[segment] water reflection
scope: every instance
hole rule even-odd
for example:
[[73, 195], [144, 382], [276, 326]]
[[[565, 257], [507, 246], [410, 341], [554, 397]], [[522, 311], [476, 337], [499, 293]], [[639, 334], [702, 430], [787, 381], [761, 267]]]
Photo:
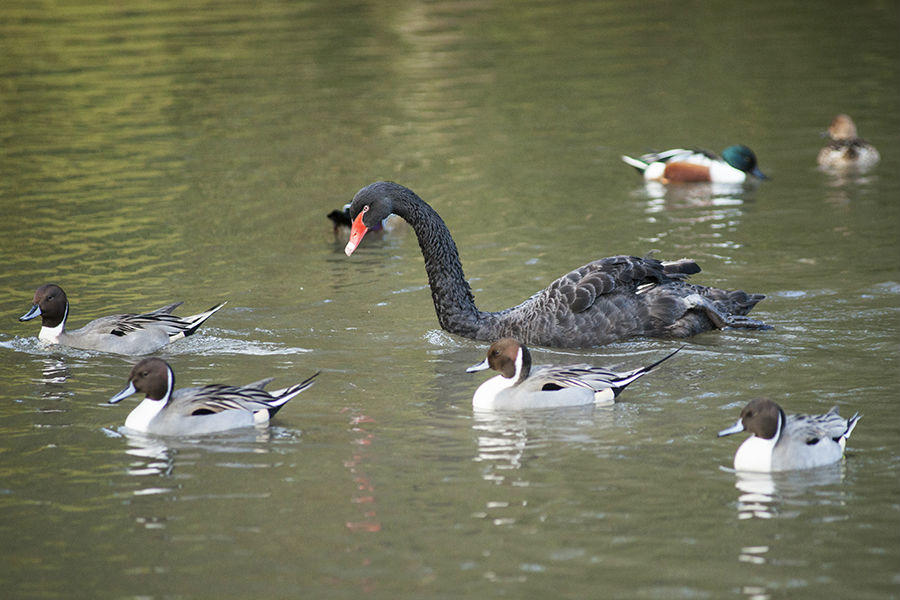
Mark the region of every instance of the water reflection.
[[[270, 451], [269, 444], [276, 436], [273, 428], [266, 426], [244, 428], [239, 431], [230, 431], [226, 433], [198, 438], [171, 438], [142, 433], [123, 427], [117, 430], [104, 429], [104, 432], [111, 437], [124, 437], [128, 445], [125, 453], [140, 460], [130, 464], [126, 474], [137, 477], [152, 475], [171, 478], [175, 469], [176, 459], [180, 454], [182, 461], [191, 461], [197, 451], [216, 453], [264, 454]], [[245, 462], [219, 463], [223, 466], [241, 467], [256, 466]], [[154, 492], [146, 490], [134, 491], [135, 495], [143, 495]]]
[[821, 494], [812, 496], [815, 489], [842, 482], [844, 475], [844, 463], [836, 463], [825, 467], [781, 473], [767, 473], [735, 472], [736, 479], [735, 486], [740, 493], [738, 497], [738, 519], [769, 519], [777, 516], [788, 517], [796, 516], [796, 512], [785, 512], [785, 506], [820, 503], [826, 501]]
[[70, 376], [70, 371], [69, 366], [64, 360], [54, 357], [48, 357], [41, 360], [41, 377], [32, 381], [41, 385], [40, 390], [40, 395], [42, 399], [55, 400], [62, 400], [74, 397], [74, 393], [66, 388], [65, 384]]
[[[124, 434], [129, 447], [125, 452], [130, 456], [138, 457], [138, 461], [130, 463], [126, 473], [131, 476], [139, 476], [156, 475], [166, 477], [171, 477], [173, 471], [176, 451], [170, 448], [162, 439], [135, 432], [135, 433]], [[144, 495], [139, 491], [135, 491], [135, 495]]]
[[680, 209], [692, 207], [705, 207], [739, 205], [743, 203], [741, 197], [746, 191], [744, 184], [712, 183], [697, 183], [678, 185], [668, 185], [655, 181], [649, 181], [644, 184], [643, 193], [648, 199], [648, 212], [657, 212], [667, 209]]
[[653, 181], [648, 181], [634, 195], [644, 199], [645, 203], [644, 211], [649, 221], [663, 225], [658, 233], [645, 239], [652, 243], [659, 243], [665, 240], [678, 244], [682, 237], [690, 242], [690, 253], [696, 253], [698, 244], [704, 246], [708, 253], [728, 260], [740, 246], [733, 235], [743, 219], [746, 208], [745, 195], [754, 188], [742, 185], [715, 183], [703, 183], [676, 185], [666, 185]]
[[475, 411], [473, 415], [473, 428], [477, 433], [477, 450], [475, 461], [485, 463], [482, 475], [485, 480], [501, 483], [505, 480], [505, 475], [496, 471], [516, 470], [522, 466], [524, 453], [527, 446], [527, 424], [522, 415]]
[[64, 383], [67, 379], [69, 375], [69, 370], [68, 366], [64, 361], [54, 358], [49, 358], [42, 361], [42, 377], [39, 382], [47, 384], [53, 384]]
[[[372, 444], [376, 435], [366, 427], [377, 422], [373, 418], [361, 413], [351, 413], [349, 420], [350, 430], [353, 436], [351, 443], [352, 450], [349, 458], [343, 463], [353, 478], [353, 490], [350, 501], [358, 515], [357, 519], [345, 521], [345, 526], [349, 532], [364, 534], [381, 532], [381, 523], [377, 511], [375, 482], [367, 471], [367, 466], [371, 461]], [[346, 549], [363, 554], [358, 563], [364, 567], [372, 565], [372, 550], [361, 542]], [[361, 591], [371, 593], [376, 588], [376, 581], [368, 576], [363, 576], [356, 581]]]
[[822, 169], [827, 177], [826, 184], [827, 188], [826, 201], [836, 207], [842, 207], [850, 204], [858, 192], [876, 183], [877, 177], [873, 175], [867, 175], [866, 171], [856, 170], [848, 170]]
[[350, 457], [343, 463], [352, 475], [355, 488], [350, 500], [351, 504], [360, 508], [360, 519], [346, 522], [347, 529], [356, 532], [379, 532], [382, 526], [377, 516], [375, 504], [375, 484], [365, 469], [365, 465], [370, 459], [369, 454], [374, 437], [373, 433], [367, 430], [366, 426], [375, 423], [374, 419], [364, 414], [358, 414], [350, 417], [351, 432], [355, 435], [352, 441], [353, 450]]
[[[595, 425], [593, 417], [597, 410], [611, 411], [611, 407], [596, 408], [590, 405], [546, 410], [510, 411], [473, 411], [473, 429], [477, 435], [477, 449], [474, 461], [484, 463], [482, 479], [499, 484], [505, 482], [513, 470], [518, 472], [519, 477], [511, 481], [512, 485], [522, 486], [529, 485], [528, 481], [521, 478], [521, 469], [530, 457], [550, 445], [551, 439], [571, 443], [592, 443], [596, 440], [593, 435]], [[586, 433], [585, 428], [591, 429]]]

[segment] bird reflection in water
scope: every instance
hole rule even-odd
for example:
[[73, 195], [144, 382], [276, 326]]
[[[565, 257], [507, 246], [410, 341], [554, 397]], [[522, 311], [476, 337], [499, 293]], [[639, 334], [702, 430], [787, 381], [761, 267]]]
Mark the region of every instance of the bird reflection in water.
[[646, 201], [645, 212], [650, 219], [664, 221], [667, 229], [648, 241], [655, 242], [665, 237], [684, 235], [695, 244], [711, 249], [717, 254], [721, 254], [724, 249], [734, 248], [737, 244], [729, 235], [740, 225], [745, 209], [745, 196], [747, 189], [742, 185], [715, 183], [704, 183], [685, 185], [665, 185], [650, 181], [639, 193]]
[[[165, 477], [172, 477], [177, 456], [182, 463], [195, 459], [198, 452], [215, 453], [266, 453], [276, 431], [270, 427], [249, 427], [237, 430], [194, 438], [185, 438], [158, 436], [135, 431], [123, 427], [116, 431], [104, 430], [109, 435], [115, 437], [125, 437], [129, 447], [125, 450], [126, 454], [141, 459], [129, 465], [128, 474], [135, 476], [155, 475]], [[138, 492], [134, 494], [142, 494], [153, 493], [148, 491]]]
[[344, 466], [348, 468], [353, 477], [356, 491], [351, 498], [351, 503], [362, 508], [362, 519], [357, 521], [348, 521], [345, 526], [352, 531], [376, 532], [381, 530], [381, 525], [377, 518], [375, 507], [374, 484], [370, 478], [363, 469], [364, 464], [368, 457], [368, 450], [372, 443], [374, 435], [365, 429], [365, 425], [375, 423], [374, 419], [365, 415], [355, 415], [350, 418], [351, 431], [356, 436], [352, 442], [354, 450], [349, 459], [344, 462]]
[[522, 415], [475, 411], [473, 415], [473, 428], [477, 433], [477, 453], [474, 461], [486, 463], [481, 475], [485, 480], [501, 483], [507, 478], [501, 471], [516, 470], [521, 467], [528, 440], [526, 419]]
[[740, 493], [737, 505], [739, 519], [769, 519], [777, 516], [788, 517], [796, 516], [796, 510], [786, 511], [786, 507], [799, 507], [807, 505], [833, 502], [833, 497], [822, 493], [820, 488], [840, 483], [844, 475], [844, 466], [841, 462], [823, 467], [803, 470], [771, 473], [735, 472], [736, 478], [735, 486]]
[[706, 207], [716, 207], [739, 206], [743, 204], [742, 196], [747, 190], [743, 185], [737, 184], [713, 183], [696, 183], [688, 185], [665, 185], [658, 182], [650, 181], [645, 184], [640, 194], [648, 199], [648, 212], [659, 212], [666, 209], [676, 209]]
[[[360, 513], [360, 518], [346, 521], [345, 526], [350, 532], [364, 534], [381, 532], [381, 524], [378, 518], [376, 507], [375, 484], [364, 468], [371, 459], [370, 452], [375, 435], [365, 426], [376, 423], [375, 419], [364, 414], [351, 414], [349, 420], [350, 430], [353, 437], [351, 441], [352, 451], [350, 457], [343, 463], [352, 476], [355, 491], [351, 494], [350, 502]], [[370, 566], [372, 562], [370, 556], [371, 550], [362, 542], [347, 549], [363, 554], [359, 564], [364, 567]], [[368, 594], [375, 590], [377, 581], [371, 577], [364, 575], [357, 582], [363, 592]], [[350, 408], [344, 408], [341, 412], [351, 412]]]
[[585, 428], [595, 428], [594, 417], [599, 414], [610, 415], [609, 407], [597, 408], [593, 405], [584, 405], [564, 408], [505, 411], [477, 410], [473, 412], [473, 429], [477, 435], [477, 451], [474, 460], [485, 464], [481, 478], [500, 484], [506, 481], [511, 472], [516, 472], [519, 477], [509, 483], [513, 485], [522, 486], [528, 485], [528, 481], [522, 479], [521, 469], [529, 458], [540, 454], [542, 449], [549, 447], [552, 439], [570, 442], [583, 441]]
[[[69, 365], [63, 359], [47, 357], [42, 359], [41, 374], [40, 378], [33, 379], [34, 382], [40, 385], [39, 395], [42, 399], [53, 400], [62, 400], [74, 398], [74, 392], [68, 389], [65, 384], [69, 377], [70, 373]], [[52, 408], [51, 411], [41, 411], [44, 412], [53, 412]]]

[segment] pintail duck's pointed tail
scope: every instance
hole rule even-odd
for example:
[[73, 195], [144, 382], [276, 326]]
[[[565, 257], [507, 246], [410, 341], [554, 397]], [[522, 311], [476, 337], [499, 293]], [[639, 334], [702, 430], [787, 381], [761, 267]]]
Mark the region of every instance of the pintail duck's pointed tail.
[[319, 370], [305, 380], [299, 383], [280, 390], [273, 391], [272, 394], [275, 398], [270, 403], [270, 408], [268, 409], [269, 417], [273, 417], [286, 403], [299, 394], [309, 388], [315, 383], [315, 378], [320, 374]]
[[845, 442], [849, 438], [851, 434], [858, 422], [861, 417], [861, 415], [857, 412], [847, 420], [847, 428], [842, 437], [842, 441]]
[[203, 323], [224, 306], [228, 302], [226, 301], [217, 305], [202, 313], [190, 316], [185, 318], [184, 321], [188, 322], [189, 326], [183, 330], [183, 337], [187, 337], [195, 333]]
[[683, 345], [662, 358], [651, 364], [622, 374], [614, 383], [613, 391], [616, 397], [630, 384], [673, 356], [682, 350], [685, 346]]

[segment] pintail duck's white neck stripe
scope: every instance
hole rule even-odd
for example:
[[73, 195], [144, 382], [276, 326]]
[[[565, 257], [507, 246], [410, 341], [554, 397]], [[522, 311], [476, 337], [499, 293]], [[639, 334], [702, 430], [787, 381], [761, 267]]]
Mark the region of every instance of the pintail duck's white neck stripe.
[[513, 379], [516, 385], [520, 384], [526, 379], [528, 374], [523, 372], [523, 350], [521, 346], [517, 350], [516, 358], [514, 362], [515, 366], [515, 373]]
[[173, 392], [174, 382], [174, 374], [171, 368], [167, 368], [167, 389], [163, 398], [157, 400], [146, 397], [140, 403], [127, 417], [125, 423], [125, 427], [138, 431], [148, 431], [150, 422], [167, 406]]
[[165, 394], [162, 400], [164, 404], [168, 403], [171, 398], [173, 392], [174, 386], [174, 373], [170, 366], [166, 369], [167, 381], [167, 389]]
[[525, 346], [520, 345], [517, 351], [516, 358], [514, 362], [515, 368], [515, 373], [512, 380], [518, 385], [522, 383], [530, 376], [531, 366], [532, 362], [530, 352]]
[[65, 332], [65, 328], [69, 307], [68, 302], [66, 305], [63, 317], [59, 324], [54, 327], [42, 326], [38, 336], [38, 338], [42, 341], [50, 343], [59, 343], [59, 337]]
[[734, 470], [743, 471], [770, 472], [772, 468], [772, 460], [775, 447], [780, 439], [783, 431], [784, 423], [783, 411], [779, 411], [776, 432], [772, 438], [768, 439], [752, 435], [743, 442], [735, 455], [734, 462]]

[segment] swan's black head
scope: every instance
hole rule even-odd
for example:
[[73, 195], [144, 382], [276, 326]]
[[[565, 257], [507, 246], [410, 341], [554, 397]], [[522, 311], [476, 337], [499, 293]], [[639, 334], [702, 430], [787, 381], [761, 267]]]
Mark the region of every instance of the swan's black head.
[[367, 207], [366, 213], [363, 217], [363, 223], [370, 229], [393, 213], [393, 197], [402, 192], [409, 192], [404, 187], [392, 182], [380, 181], [371, 184], [359, 190], [354, 197], [349, 208], [349, 215], [352, 221]]
[[392, 182], [380, 181], [369, 185], [358, 191], [350, 205], [349, 214], [352, 223], [350, 240], [345, 248], [345, 253], [349, 256], [356, 248], [366, 232], [374, 228], [378, 225], [393, 212], [393, 199], [397, 196], [403, 194], [411, 194], [411, 190]]

